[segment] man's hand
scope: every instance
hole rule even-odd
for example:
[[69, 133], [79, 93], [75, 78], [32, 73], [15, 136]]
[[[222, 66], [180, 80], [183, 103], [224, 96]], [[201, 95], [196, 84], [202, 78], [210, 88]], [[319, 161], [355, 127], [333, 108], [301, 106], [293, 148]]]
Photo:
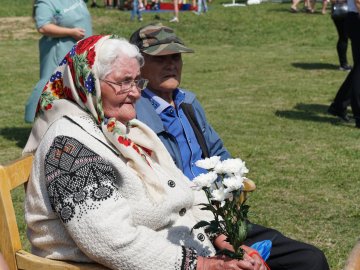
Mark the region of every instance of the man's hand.
[[250, 247], [243, 245], [242, 246], [241, 246], [245, 252], [244, 259], [244, 260], [251, 259], [255, 261], [254, 268], [256, 270], [265, 270], [269, 269], [259, 253], [254, 249]]
[[[254, 249], [244, 245], [241, 246], [245, 252], [244, 256], [244, 260], [254, 262], [254, 270], [264, 270], [268, 269], [267, 265], [265, 263], [258, 252]], [[219, 235], [214, 241], [214, 246], [219, 249], [221, 250], [226, 249], [233, 252], [234, 250], [230, 243], [226, 241], [226, 236], [224, 235]]]
[[207, 257], [209, 258], [202, 257], [198, 257], [197, 266], [196, 270], [258, 270], [261, 268], [255, 268], [255, 262], [253, 259], [249, 258], [246, 260], [237, 260], [224, 256], [216, 256], [212, 257]]

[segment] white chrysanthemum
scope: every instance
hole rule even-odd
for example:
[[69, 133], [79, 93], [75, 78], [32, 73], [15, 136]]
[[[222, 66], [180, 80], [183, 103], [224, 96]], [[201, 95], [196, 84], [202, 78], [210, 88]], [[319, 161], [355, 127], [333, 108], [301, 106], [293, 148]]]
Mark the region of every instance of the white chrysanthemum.
[[200, 167], [201, 168], [209, 170], [214, 168], [216, 165], [220, 160], [220, 156], [211, 156], [213, 157], [202, 159], [204, 160], [197, 160], [199, 161], [195, 162], [196, 166]]
[[212, 184], [209, 188], [210, 193], [212, 190], [219, 189], [223, 187], [223, 184], [221, 180], [220, 182], [218, 178], [213, 184], [212, 182]]
[[224, 188], [219, 188], [221, 189], [214, 189], [211, 193], [211, 200], [219, 201], [220, 202], [224, 201], [227, 197], [227, 193], [226, 193]]
[[238, 176], [242, 176], [247, 173], [248, 173], [248, 169], [246, 168], [245, 163], [241, 159], [237, 158], [238, 159], [228, 159], [218, 163], [217, 164], [215, 167], [215, 171], [219, 174], [233, 174]]
[[198, 187], [200, 188], [207, 187], [211, 187], [211, 186], [215, 180], [216, 180], [218, 176], [215, 172], [211, 171], [211, 172], [205, 174], [201, 174], [194, 178], [192, 182]]
[[233, 194], [223, 187], [220, 187], [222, 188], [212, 190], [211, 193], [211, 200], [220, 202], [220, 207], [223, 207], [228, 199], [232, 199], [233, 198]]
[[227, 187], [227, 191], [230, 192], [236, 190], [237, 190], [243, 187], [243, 177], [239, 176], [235, 176], [231, 177], [228, 177], [223, 180], [223, 184]]

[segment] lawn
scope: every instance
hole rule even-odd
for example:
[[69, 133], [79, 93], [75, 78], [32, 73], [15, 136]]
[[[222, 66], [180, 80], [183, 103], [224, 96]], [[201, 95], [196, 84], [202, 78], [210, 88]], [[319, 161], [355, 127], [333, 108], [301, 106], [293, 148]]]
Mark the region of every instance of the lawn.
[[[333, 270], [341, 270], [351, 248], [360, 234], [360, 199], [358, 195], [360, 168], [360, 130], [354, 128], [354, 122], [346, 124], [326, 114], [327, 108], [347, 74], [339, 71], [336, 50], [336, 31], [329, 15], [297, 13], [292, 15], [289, 11], [289, 4], [269, 3], [244, 7], [223, 7], [220, 1], [216, 0], [211, 3], [209, 13], [197, 16], [190, 12], [181, 12], [180, 23], [171, 25], [188, 46], [195, 50], [194, 54], [184, 55], [184, 62], [182, 86], [195, 92], [206, 110], [208, 119], [220, 135], [233, 156], [243, 158], [251, 172], [247, 175], [257, 183], [257, 191], [249, 198], [251, 221], [275, 228], [290, 237], [316, 245], [324, 251]], [[20, 156], [32, 126], [23, 122], [24, 104], [38, 78], [38, 35], [31, 20], [31, 1], [19, 0], [3, 0], [0, 6], [0, 93], [1, 99], [0, 114], [0, 163], [5, 163]], [[127, 37], [140, 26], [152, 21], [158, 21], [168, 25], [172, 12], [154, 13], [145, 13], [143, 23], [129, 21], [130, 12], [100, 9], [90, 9], [93, 17], [94, 33], [113, 33]], [[23, 194], [17, 190], [14, 195], [21, 207]], [[21, 230], [26, 231], [21, 211], [18, 218]], [[26, 237], [23, 233], [23, 241], [27, 248]], [[320, 2], [317, 7], [320, 12]]]

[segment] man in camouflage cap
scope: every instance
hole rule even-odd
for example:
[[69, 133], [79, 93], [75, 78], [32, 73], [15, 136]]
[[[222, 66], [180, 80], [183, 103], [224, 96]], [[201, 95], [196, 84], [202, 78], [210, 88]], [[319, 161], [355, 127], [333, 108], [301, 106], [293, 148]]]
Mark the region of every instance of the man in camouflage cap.
[[186, 47], [179, 37], [177, 37], [172, 29], [161, 24], [150, 24], [139, 29], [133, 33], [129, 41], [134, 44], [139, 48], [142, 53], [150, 55], [156, 55], [158, 56], [163, 55], [167, 55], [179, 53], [190, 53], [195, 52], [191, 49]]
[[[130, 42], [138, 46], [144, 57], [145, 63], [141, 70], [141, 76], [149, 81], [147, 88], [142, 92], [141, 97], [136, 104], [137, 118], [149, 126], [156, 133], [171, 155], [175, 163], [190, 180], [202, 173], [207, 172], [195, 165], [196, 161], [205, 157], [220, 156], [222, 160], [230, 158], [230, 154], [224, 146], [222, 141], [212, 127], [208, 123], [203, 109], [193, 93], [180, 88], [182, 65], [182, 53], [190, 53], [194, 51], [186, 47], [184, 43], [177, 37], [171, 28], [158, 24], [150, 24], [139, 29], [131, 35]], [[329, 266], [323, 253], [315, 247], [286, 237], [278, 231], [253, 223], [244, 244], [250, 247], [257, 242], [270, 239], [272, 243], [271, 251], [267, 262], [271, 270], [328, 270]], [[252, 256], [258, 263], [262, 264], [255, 252]]]

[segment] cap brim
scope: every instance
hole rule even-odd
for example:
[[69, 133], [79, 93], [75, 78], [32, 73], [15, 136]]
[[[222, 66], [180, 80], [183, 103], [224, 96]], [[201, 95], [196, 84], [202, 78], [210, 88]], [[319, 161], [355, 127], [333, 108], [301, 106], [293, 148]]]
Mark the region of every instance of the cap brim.
[[157, 55], [157, 56], [174, 54], [181, 53], [192, 53], [195, 51], [179, 43], [171, 43], [169, 44], [163, 44], [152, 46], [148, 48], [142, 50], [142, 52], [151, 55]]

